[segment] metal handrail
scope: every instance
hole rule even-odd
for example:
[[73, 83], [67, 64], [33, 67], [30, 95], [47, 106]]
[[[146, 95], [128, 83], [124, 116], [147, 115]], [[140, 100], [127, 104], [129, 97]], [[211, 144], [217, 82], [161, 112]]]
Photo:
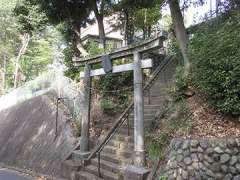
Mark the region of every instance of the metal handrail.
[[[108, 132], [104, 139], [93, 151], [87, 159], [88, 162], [90, 160], [97, 155], [98, 157], [98, 173], [99, 177], [101, 177], [100, 166], [100, 154], [103, 149], [105, 146], [111, 139], [116, 133], [117, 131], [123, 124], [128, 118], [129, 114], [132, 109], [134, 105], [134, 101], [132, 101], [129, 105], [124, 111], [118, 119], [114, 124], [113, 126]], [[151, 86], [154, 81], [157, 77], [157, 76], [171, 60], [172, 60], [173, 56], [167, 56], [162, 62], [154, 71], [146, 84], [144, 85], [143, 90], [144, 91], [148, 90]]]

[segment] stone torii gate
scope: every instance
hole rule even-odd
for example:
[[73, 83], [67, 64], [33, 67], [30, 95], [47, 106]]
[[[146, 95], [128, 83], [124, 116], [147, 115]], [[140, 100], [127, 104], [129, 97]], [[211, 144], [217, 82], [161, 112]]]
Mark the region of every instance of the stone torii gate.
[[[134, 165], [139, 167], [143, 167], [145, 163], [145, 158], [144, 135], [144, 117], [143, 88], [143, 84], [142, 69], [146, 68], [150, 68], [154, 65], [151, 59], [141, 59], [142, 55], [148, 52], [156, 50], [160, 51], [163, 46], [163, 41], [167, 38], [164, 36], [159, 36], [159, 37], [137, 44], [121, 48], [108, 54], [107, 53], [108, 58], [112, 61], [117, 59], [129, 57], [133, 57], [133, 63], [125, 64], [111, 67], [111, 73], [118, 73], [128, 71], [134, 71]], [[80, 67], [85, 66], [84, 72], [80, 72], [80, 78], [84, 78], [84, 108], [82, 111], [82, 117], [80, 147], [80, 157], [87, 158], [90, 153], [89, 150], [89, 133], [90, 115], [90, 111], [91, 77], [96, 76], [102, 75], [106, 74], [106, 69], [102, 68], [94, 70], [91, 70], [91, 65], [102, 62], [102, 57], [107, 55], [105, 54], [80, 59], [76, 58], [73, 59], [75, 66]]]

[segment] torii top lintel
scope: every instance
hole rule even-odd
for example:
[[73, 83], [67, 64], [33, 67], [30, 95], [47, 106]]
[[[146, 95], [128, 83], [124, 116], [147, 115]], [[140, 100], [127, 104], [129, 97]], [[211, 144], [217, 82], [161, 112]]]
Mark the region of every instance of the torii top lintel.
[[[153, 39], [147, 40], [143, 42], [134, 44], [124, 47], [118, 49], [109, 53], [108, 53], [111, 59], [111, 60], [132, 56], [135, 51], [142, 53], [159, 48], [163, 46], [163, 42], [166, 38], [167, 37], [162, 35]], [[101, 57], [106, 54], [102, 54], [94, 56], [83, 58], [75, 58], [73, 59], [75, 67], [76, 66], [81, 66], [85, 64], [93, 64], [101, 62]]]

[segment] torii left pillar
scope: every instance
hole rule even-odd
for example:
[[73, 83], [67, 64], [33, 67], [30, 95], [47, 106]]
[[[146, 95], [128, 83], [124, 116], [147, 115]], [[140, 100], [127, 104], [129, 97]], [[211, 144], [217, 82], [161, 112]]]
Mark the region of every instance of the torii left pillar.
[[84, 78], [84, 96], [82, 114], [81, 130], [80, 147], [80, 155], [82, 159], [87, 158], [90, 153], [89, 150], [89, 137], [90, 119], [90, 110], [91, 84], [91, 78], [90, 74], [91, 72], [91, 68], [89, 64], [87, 64], [85, 65]]

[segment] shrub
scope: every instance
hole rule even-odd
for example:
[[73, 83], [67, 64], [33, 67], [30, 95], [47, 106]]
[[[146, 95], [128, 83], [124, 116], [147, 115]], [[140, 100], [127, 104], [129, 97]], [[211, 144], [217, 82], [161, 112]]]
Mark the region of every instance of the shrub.
[[115, 113], [114, 112], [115, 106], [111, 100], [107, 99], [102, 99], [101, 102], [101, 109], [102, 109], [104, 113], [111, 115]]
[[133, 74], [130, 72], [124, 72], [126, 73], [116, 74], [111, 74], [111, 73], [104, 76], [101, 76], [99, 80], [97, 80], [95, 86], [99, 88], [100, 92], [100, 95], [105, 99], [110, 99], [114, 100], [115, 108], [116, 106], [120, 109], [123, 108], [127, 105], [129, 97], [131, 93], [132, 89], [132, 84]]
[[183, 100], [184, 97], [185, 99], [185, 95], [184, 94], [188, 88], [189, 82], [190, 81], [188, 76], [186, 76], [184, 72], [184, 68], [181, 66], [180, 66], [176, 69], [175, 78], [175, 87], [174, 85], [171, 91], [172, 96], [174, 101], [178, 101]]
[[202, 26], [194, 35], [190, 42], [189, 47], [189, 55], [192, 62], [192, 75], [194, 85], [208, 95], [209, 102], [220, 111], [227, 114], [236, 115], [240, 115], [240, 35], [239, 31], [240, 27], [240, 12], [231, 12], [231, 14], [225, 15], [217, 19]]
[[179, 60], [182, 65], [183, 65], [183, 57], [181, 52], [180, 47], [175, 37], [174, 37], [170, 38], [170, 39], [167, 46], [167, 51], [169, 55], [173, 55], [174, 56]]

